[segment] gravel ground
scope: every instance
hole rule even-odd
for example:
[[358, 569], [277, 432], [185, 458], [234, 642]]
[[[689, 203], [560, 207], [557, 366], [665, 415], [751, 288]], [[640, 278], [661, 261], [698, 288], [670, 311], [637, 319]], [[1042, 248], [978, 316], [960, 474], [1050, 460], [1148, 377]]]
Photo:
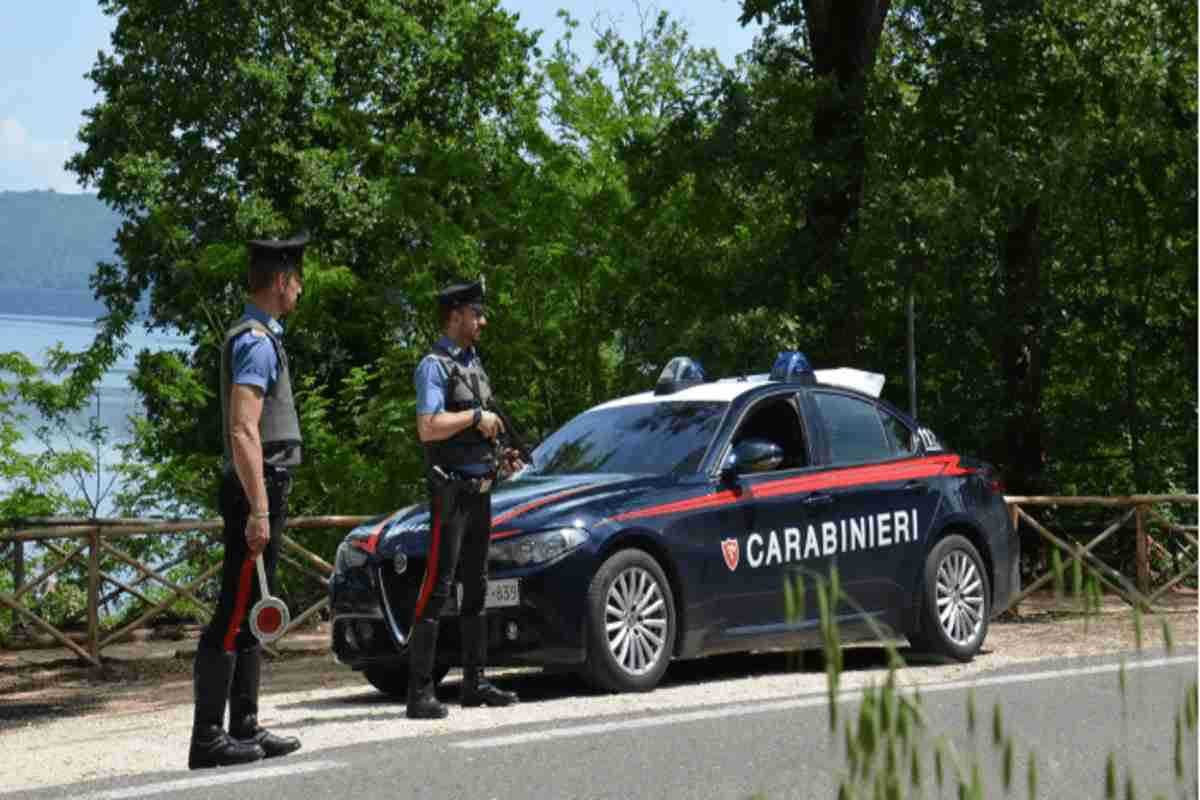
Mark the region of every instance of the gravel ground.
[[[606, 695], [593, 692], [573, 676], [514, 670], [499, 672], [497, 683], [521, 693], [523, 703], [507, 710], [452, 708], [448, 719], [416, 725], [405, 720], [403, 703], [377, 694], [359, 675], [335, 664], [324, 649], [328, 634], [320, 630], [288, 640], [284, 653], [264, 666], [261, 721], [278, 732], [301, 735], [307, 752], [359, 743], [432, 734], [467, 733], [498, 724], [511, 726], [677, 710], [708, 705], [777, 699], [824, 689], [825, 677], [818, 653], [795, 659], [780, 653], [728, 656], [674, 664], [662, 686], [650, 694]], [[59, 651], [0, 651], [0, 752], [5, 754], [0, 791], [22, 790], [155, 771], [184, 769], [191, 721], [191, 659], [195, 642], [148, 642], [113, 649], [102, 672], [82, 668]], [[901, 684], [931, 684], [960, 680], [1016, 663], [1055, 659], [1058, 668], [1065, 659], [1134, 650], [1137, 645], [1131, 612], [1118, 599], [1106, 599], [1099, 614], [1084, 617], [1072, 603], [1042, 597], [1022, 604], [1020, 613], [992, 623], [985, 651], [970, 664], [922, 664], [915, 659], [898, 673]], [[1144, 620], [1143, 646], [1162, 646], [1164, 621], [1176, 646], [1197, 646], [1197, 596], [1173, 595], [1168, 613]], [[842, 685], [848, 689], [881, 680], [885, 651], [879, 646], [856, 646], [846, 650]], [[439, 691], [444, 701], [456, 701], [458, 676], [452, 671]]]

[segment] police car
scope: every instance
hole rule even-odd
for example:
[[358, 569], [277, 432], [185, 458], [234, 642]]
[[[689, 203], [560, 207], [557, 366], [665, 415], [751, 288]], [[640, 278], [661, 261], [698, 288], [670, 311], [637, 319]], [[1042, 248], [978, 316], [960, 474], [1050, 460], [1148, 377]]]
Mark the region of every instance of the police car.
[[[670, 661], [724, 652], [820, 647], [817, 585], [836, 569], [846, 600], [836, 612], [842, 641], [875, 638], [880, 625], [905, 636], [915, 648], [965, 662], [981, 650], [991, 617], [1008, 607], [1019, 588], [1019, 544], [994, 470], [985, 463], [947, 451], [933, 432], [878, 398], [884, 377], [851, 369], [812, 370], [802, 353], [784, 352], [769, 374], [708, 381], [694, 361], [672, 359], [653, 390], [601, 404], [575, 417], [536, 448], [530, 465], [494, 490], [488, 595], [489, 663], [576, 669], [606, 691], [646, 691], [658, 685]], [[428, 508], [415, 504], [355, 528], [339, 547], [331, 585], [333, 653], [383, 692], [402, 696], [407, 684], [407, 637], [430, 543]], [[453, 601], [442, 620], [437, 678], [459, 662], [460, 646]], [[795, 575], [804, 575], [807, 601], [786, 603], [785, 583], [796, 587]]]

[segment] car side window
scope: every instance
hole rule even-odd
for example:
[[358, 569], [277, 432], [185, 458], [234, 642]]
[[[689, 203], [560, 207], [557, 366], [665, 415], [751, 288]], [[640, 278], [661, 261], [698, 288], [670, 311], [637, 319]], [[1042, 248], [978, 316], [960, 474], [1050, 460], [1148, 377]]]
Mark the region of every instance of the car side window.
[[893, 449], [893, 453], [897, 456], [906, 456], [915, 453], [919, 447], [919, 441], [917, 435], [902, 421], [897, 417], [885, 411], [880, 412]]
[[753, 408], [739, 426], [733, 441], [734, 445], [746, 439], [753, 438], [766, 439], [780, 446], [784, 452], [784, 458], [777, 470], [793, 469], [809, 465], [808, 449], [799, 414], [792, 395], [770, 398]]
[[892, 445], [875, 405], [846, 395], [818, 392], [814, 394], [816, 403], [825, 424], [833, 464], [857, 463], [890, 459], [895, 457]]

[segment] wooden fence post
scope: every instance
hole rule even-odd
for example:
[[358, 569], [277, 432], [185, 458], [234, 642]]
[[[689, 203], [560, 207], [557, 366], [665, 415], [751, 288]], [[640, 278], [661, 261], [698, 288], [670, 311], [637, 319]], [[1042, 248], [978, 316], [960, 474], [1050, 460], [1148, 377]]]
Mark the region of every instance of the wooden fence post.
[[[14, 587], [13, 588], [14, 596], [18, 596], [25, 580], [24, 542], [20, 541], [13, 541], [13, 564], [12, 571]], [[15, 631], [23, 627], [23, 620], [19, 615], [14, 612], [12, 629]]]
[[24, 582], [25, 565], [24, 562], [24, 542], [18, 541], [11, 542], [14, 548], [13, 559], [13, 566], [12, 570], [14, 585], [14, 592], [19, 591]]
[[1144, 508], [1144, 505], [1137, 505], [1136, 510], [1136, 573], [1138, 590], [1145, 596], [1149, 595], [1150, 581], [1150, 576], [1148, 558], [1148, 546]]
[[[1018, 504], [1011, 502], [1007, 502], [1007, 509], [1012, 524], [1013, 530], [1019, 534], [1020, 524], [1020, 510]], [[1020, 615], [1019, 601], [1013, 603], [1010, 609], [1011, 613], [1016, 616]], [[1018, 567], [1018, 577], [1021, 571]]]
[[88, 629], [88, 650], [94, 660], [99, 662], [99, 622], [98, 618], [99, 604], [100, 572], [99, 566], [100, 550], [100, 528], [96, 528], [89, 532], [89, 565], [87, 603]]

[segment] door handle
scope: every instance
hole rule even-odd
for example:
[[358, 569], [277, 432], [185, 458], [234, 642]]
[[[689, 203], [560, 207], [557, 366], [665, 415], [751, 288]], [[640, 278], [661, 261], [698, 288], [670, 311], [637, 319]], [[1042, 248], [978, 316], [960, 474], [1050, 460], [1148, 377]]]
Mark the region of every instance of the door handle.
[[802, 501], [802, 505], [809, 507], [823, 506], [832, 504], [834, 499], [832, 495], [825, 493], [816, 493], [811, 495]]
[[917, 490], [924, 489], [925, 485], [922, 481], [916, 480], [910, 480], [903, 486], [903, 490]]

